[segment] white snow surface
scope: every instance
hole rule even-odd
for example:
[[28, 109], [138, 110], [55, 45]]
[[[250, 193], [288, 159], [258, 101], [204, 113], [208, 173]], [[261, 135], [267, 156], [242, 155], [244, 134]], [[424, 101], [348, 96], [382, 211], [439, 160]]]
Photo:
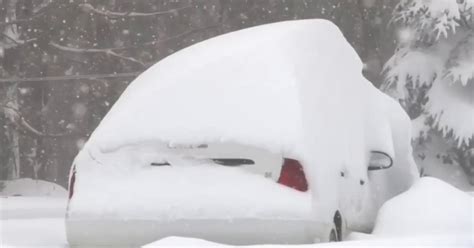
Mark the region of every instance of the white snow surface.
[[66, 204], [67, 203], [66, 198], [56, 197], [46, 197], [42, 196], [32, 197], [0, 197], [0, 219], [11, 218], [19, 218], [23, 219], [32, 218], [39, 216], [43, 218], [51, 218], [64, 217], [65, 214]]
[[0, 196], [12, 196], [16, 195], [37, 197], [39, 196], [62, 197], [67, 197], [67, 190], [60, 185], [42, 180], [38, 180], [27, 178], [22, 178], [14, 180], [4, 181], [5, 188], [0, 192]]
[[[372, 234], [352, 233], [348, 236], [348, 241], [337, 243], [326, 243], [306, 245], [257, 245], [248, 247], [369, 247], [408, 247], [473, 247], [473, 208], [474, 198], [468, 194], [459, 190], [444, 182], [434, 178], [424, 177], [419, 180], [410, 190], [385, 203], [379, 213], [375, 229]], [[182, 246], [228, 246], [203, 240], [183, 237], [169, 237], [149, 244], [143, 247]]]
[[[336, 141], [341, 140], [344, 135], [363, 136], [345, 140], [372, 143], [359, 128], [369, 126], [370, 132], [386, 132], [389, 123], [384, 123], [382, 118], [377, 118], [371, 126], [361, 122], [370, 122], [370, 112], [382, 112], [391, 102], [383, 97], [362, 75], [362, 64], [358, 56], [335, 25], [326, 20], [299, 20], [264, 25], [222, 35], [188, 47], [162, 60], [140, 75], [126, 90], [103, 120], [86, 146], [97, 146], [101, 152], [110, 152], [125, 146], [159, 141], [185, 143], [222, 140], [262, 146], [274, 151], [296, 151], [303, 144], [309, 127], [320, 130], [311, 135], [329, 136]], [[375, 142], [378, 148], [383, 147], [393, 154], [390, 140]], [[350, 119], [349, 115], [353, 115], [353, 129], [349, 130], [343, 123]], [[328, 133], [327, 126], [338, 131]], [[377, 98], [377, 104], [373, 104], [373, 98]], [[356, 144], [365, 148], [367, 144]], [[321, 143], [330, 142], [324, 138]]]
[[[255, 245], [245, 246], [243, 247], [262, 248], [282, 247], [289, 248], [308, 248], [313, 247], [317, 248], [324, 247], [352, 247], [356, 248], [365, 247], [455, 247], [459, 248], [464, 247], [468, 248], [472, 247], [472, 242], [465, 240], [460, 240], [455, 236], [427, 236], [392, 238], [379, 238], [366, 234], [358, 233], [350, 236], [355, 238], [348, 241], [341, 242], [298, 245], [274, 245], [270, 244], [262, 245]], [[183, 237], [168, 237], [143, 246], [144, 248], [163, 247], [181, 247], [185, 246], [192, 247], [235, 247], [229, 245], [212, 242], [200, 239]]]
[[474, 209], [474, 198], [469, 195], [438, 179], [427, 177], [423, 177], [408, 191], [386, 202], [379, 212], [373, 234], [380, 237], [405, 237], [428, 236], [452, 236], [461, 241], [466, 240], [472, 243], [474, 235], [473, 225], [474, 221], [473, 215]]
[[65, 236], [65, 224], [64, 219], [67, 200], [67, 192], [64, 188], [57, 184], [41, 180], [36, 180], [28, 178], [4, 181], [5, 187], [0, 193], [0, 247], [65, 247], [67, 243]]
[[54, 247], [61, 248], [67, 247], [67, 244], [65, 232], [65, 223], [63, 218], [28, 218], [26, 219], [0, 219], [0, 246], [3, 248], [9, 247], [16, 248], [20, 247], [25, 248], [45, 247], [52, 248]]
[[173, 237], [168, 237], [152, 243], [142, 246], [143, 248], [147, 248], [167, 246], [187, 246], [204, 247], [225, 246], [229, 246], [227, 245], [213, 242], [201, 239], [191, 238], [181, 237], [171, 236]]
[[[254, 247], [365, 247], [369, 246], [380, 247], [420, 246], [439, 247], [472, 247], [472, 236], [462, 235], [473, 228], [467, 225], [472, 215], [472, 206], [473, 197], [438, 180], [430, 178], [421, 178], [418, 183], [407, 192], [396, 197], [386, 203], [382, 210], [381, 216], [378, 220], [375, 234], [351, 233], [347, 241], [338, 243], [324, 243], [320, 244], [291, 246], [285, 245], [273, 245], [251, 246]], [[2, 247], [68, 247], [65, 235], [63, 218], [50, 218], [40, 214], [26, 219], [8, 216], [4, 219], [0, 219], [0, 243]], [[220, 244], [198, 239], [179, 237], [169, 237], [150, 244], [144, 247], [196, 246], [226, 246]], [[41, 208], [42, 202], [56, 198], [46, 197], [42, 200], [30, 197], [7, 197], [0, 205], [4, 203], [14, 205], [7, 202], [21, 200], [25, 206], [29, 206], [33, 209]], [[425, 225], [418, 222], [421, 218], [429, 223]], [[57, 208], [64, 206], [60, 203]]]

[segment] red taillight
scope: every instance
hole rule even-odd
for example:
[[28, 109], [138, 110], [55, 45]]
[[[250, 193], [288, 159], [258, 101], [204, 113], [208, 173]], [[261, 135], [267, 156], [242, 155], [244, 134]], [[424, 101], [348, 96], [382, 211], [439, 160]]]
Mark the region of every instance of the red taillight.
[[76, 170], [75, 166], [73, 166], [69, 182], [69, 199], [71, 199], [74, 193], [74, 187], [76, 174]]
[[281, 184], [303, 192], [305, 192], [308, 190], [308, 186], [304, 171], [302, 166], [297, 160], [284, 158], [284, 161], [278, 182]]

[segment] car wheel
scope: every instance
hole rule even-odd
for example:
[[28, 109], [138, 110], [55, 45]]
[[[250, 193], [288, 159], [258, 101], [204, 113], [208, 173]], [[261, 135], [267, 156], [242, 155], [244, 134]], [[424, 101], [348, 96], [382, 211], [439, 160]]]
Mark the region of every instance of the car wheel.
[[342, 241], [344, 236], [343, 232], [344, 226], [344, 222], [342, 216], [339, 211], [336, 211], [336, 212], [333, 219], [335, 234], [336, 232], [336, 240], [334, 241]]

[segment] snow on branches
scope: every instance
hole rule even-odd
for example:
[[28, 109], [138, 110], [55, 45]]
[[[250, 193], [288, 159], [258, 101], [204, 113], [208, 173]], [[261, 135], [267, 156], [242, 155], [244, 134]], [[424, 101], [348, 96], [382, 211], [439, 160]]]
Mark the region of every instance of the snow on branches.
[[[422, 105], [417, 107], [421, 109], [417, 115], [425, 118], [427, 123], [434, 129], [441, 131], [445, 136], [452, 135], [459, 146], [468, 146], [474, 135], [474, 0], [401, 0], [394, 11], [391, 23], [401, 25], [398, 40], [399, 46], [394, 54], [384, 66], [385, 80], [382, 89], [405, 103], [405, 107], [410, 108], [408, 103]], [[421, 102], [413, 103], [410, 99], [419, 98], [427, 98]]]
[[460, 20], [460, 10], [456, 1], [457, 0], [403, 0], [397, 5], [392, 22], [401, 22], [406, 25], [412, 26], [421, 34], [420, 37], [426, 38], [434, 35], [438, 39], [442, 35], [448, 38], [448, 32], [453, 31], [453, 33], [458, 25], [457, 20]]
[[446, 77], [450, 80], [454, 82], [459, 82], [463, 84], [461, 85], [467, 86], [468, 82], [474, 78], [474, 33], [471, 29], [471, 32], [462, 40], [459, 43], [452, 51], [452, 55], [447, 62], [446, 67]]

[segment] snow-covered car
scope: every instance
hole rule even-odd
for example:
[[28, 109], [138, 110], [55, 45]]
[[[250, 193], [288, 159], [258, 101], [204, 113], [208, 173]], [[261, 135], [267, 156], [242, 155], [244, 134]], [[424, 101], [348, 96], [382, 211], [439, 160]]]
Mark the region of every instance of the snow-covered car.
[[382, 93], [363, 77], [361, 60], [334, 24], [324, 20], [298, 20], [264, 25], [222, 35], [188, 47], [162, 60], [135, 79], [105, 117], [75, 159], [70, 176], [66, 229], [70, 245], [142, 245], [167, 236], [185, 236], [231, 244], [308, 243], [343, 239], [347, 230], [371, 231], [378, 208], [387, 200], [409, 188], [418, 176], [411, 152], [409, 119], [398, 103]]

